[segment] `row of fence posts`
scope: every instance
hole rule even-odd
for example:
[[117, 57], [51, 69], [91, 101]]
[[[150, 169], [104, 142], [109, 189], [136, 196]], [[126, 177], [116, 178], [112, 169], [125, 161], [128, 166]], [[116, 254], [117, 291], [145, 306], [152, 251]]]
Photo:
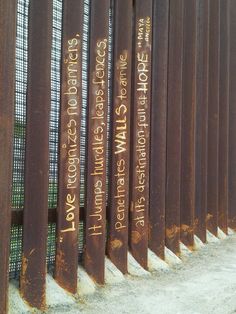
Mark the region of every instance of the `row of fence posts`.
[[[46, 258], [48, 217], [57, 222], [57, 234], [54, 278], [59, 285], [73, 294], [77, 292], [78, 240], [79, 221], [85, 220], [85, 244], [83, 257], [85, 270], [99, 284], [104, 284], [105, 253], [122, 273], [127, 274], [127, 254], [129, 250], [143, 268], [148, 269], [148, 247], [164, 260], [165, 245], [178, 255], [180, 251], [180, 240], [190, 248], [194, 249], [194, 233], [206, 243], [206, 229], [217, 236], [218, 226], [226, 233], [228, 226], [236, 228], [236, 118], [236, 36], [236, 2], [232, 0], [125, 0], [114, 0], [112, 4], [113, 20], [113, 75], [109, 158], [107, 158], [108, 110], [108, 73], [109, 15], [111, 4], [109, 0], [91, 0], [89, 49], [87, 131], [85, 208], [80, 208], [80, 148], [83, 12], [83, 0], [63, 1], [61, 84], [58, 202], [57, 212], [48, 209], [49, 125], [51, 83], [50, 70], [52, 31], [52, 0], [31, 0], [29, 10], [28, 69], [26, 143], [25, 168], [25, 196], [24, 211], [16, 213], [11, 209], [12, 159], [13, 148], [16, 22], [16, 0], [0, 0], [0, 231], [0, 313], [7, 313], [10, 228], [12, 223], [23, 222], [22, 269], [20, 279], [20, 293], [30, 306], [43, 310], [46, 306]], [[109, 191], [106, 182], [106, 167], [109, 166]]]

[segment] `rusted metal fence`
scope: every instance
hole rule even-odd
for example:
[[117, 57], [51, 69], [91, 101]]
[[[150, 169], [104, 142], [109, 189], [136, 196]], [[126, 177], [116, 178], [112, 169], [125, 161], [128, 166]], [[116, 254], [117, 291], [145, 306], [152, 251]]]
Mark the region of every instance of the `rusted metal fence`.
[[[9, 272], [12, 265], [15, 278], [19, 272], [19, 289], [24, 300], [31, 306], [40, 309], [46, 309], [46, 264], [52, 265], [55, 282], [72, 294], [77, 294], [78, 265], [82, 264], [89, 275], [99, 284], [104, 284], [105, 256], [125, 275], [128, 271], [127, 255], [129, 251], [143, 268], [148, 269], [148, 251], [149, 247], [160, 259], [165, 259], [165, 245], [178, 255], [180, 251], [180, 240], [193, 251], [195, 234], [205, 243], [207, 229], [217, 236], [219, 226], [226, 234], [229, 227], [236, 229], [236, 109], [236, 4], [234, 0], [113, 0], [53, 0], [0, 0], [0, 188], [0, 314], [7, 313]], [[18, 258], [13, 267], [13, 258], [10, 252], [10, 240], [12, 249], [19, 250]], [[10, 230], [19, 232], [17, 242], [10, 234]], [[22, 98], [17, 94], [22, 86]], [[16, 170], [23, 173], [17, 178]], [[18, 60], [22, 51], [21, 64]], [[19, 106], [25, 109], [19, 113]]]

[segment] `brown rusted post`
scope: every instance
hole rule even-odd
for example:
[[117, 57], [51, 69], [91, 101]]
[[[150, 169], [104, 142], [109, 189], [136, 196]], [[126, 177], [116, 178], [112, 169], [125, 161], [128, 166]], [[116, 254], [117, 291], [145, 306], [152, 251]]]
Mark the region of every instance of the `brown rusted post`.
[[132, 8], [133, 10], [132, 0], [125, 1], [121, 0], [115, 0], [114, 5], [114, 28], [113, 51], [113, 85], [112, 128], [112, 132], [111, 171], [110, 180], [109, 211], [108, 255], [111, 260], [122, 273], [127, 273], [128, 234], [129, 185], [129, 169], [130, 147], [130, 121], [131, 99], [131, 65], [132, 43]]
[[229, 213], [228, 211], [229, 219], [229, 227], [230, 227], [236, 230], [236, 192], [235, 194], [236, 188], [236, 142], [235, 138], [236, 130], [236, 77], [235, 73], [236, 65], [236, 35], [235, 37], [236, 31], [236, 4], [235, 0], [231, 0], [230, 3], [230, 81], [229, 104]]
[[153, 7], [153, 44], [152, 77], [152, 98], [151, 121], [151, 140], [150, 171], [150, 219], [149, 224], [150, 228], [149, 233], [149, 246], [151, 250], [157, 254], [160, 258], [164, 259], [165, 237], [165, 199], [166, 177], [166, 130], [167, 108], [167, 84], [168, 62], [168, 46], [169, 24], [169, 0], [154, 0]]
[[149, 166], [150, 134], [151, 88], [151, 69], [152, 47], [152, 1], [148, 1], [136, 0], [134, 7], [134, 49], [133, 90], [132, 133], [132, 153], [131, 161], [132, 165], [131, 170], [132, 177], [131, 181], [130, 218], [130, 249], [132, 254], [137, 261], [143, 268], [147, 269], [148, 235], [149, 192]]
[[181, 122], [182, 100], [182, 71], [183, 49], [183, 0], [170, 0], [170, 14], [169, 45], [168, 68], [168, 106], [167, 129], [167, 157], [166, 204], [166, 246], [178, 255], [179, 252], [180, 228], [180, 189], [181, 167]]
[[16, 0], [1, 0], [0, 3], [0, 87], [0, 145], [1, 149], [0, 158], [0, 238], [0, 314], [6, 314], [8, 310], [8, 280], [9, 258], [10, 235], [11, 219], [11, 198], [12, 176], [12, 150], [13, 142], [14, 108], [15, 78], [15, 56], [16, 34]]
[[196, 97], [196, 21], [196, 9], [197, 4], [196, 0], [184, 0], [184, 42], [183, 65], [183, 85], [182, 114], [181, 153], [181, 204], [180, 209], [181, 241], [192, 250], [194, 243], [194, 222], [195, 200], [195, 139]]
[[195, 179], [196, 183], [195, 188], [195, 216], [194, 227], [195, 233], [205, 244], [206, 240], [206, 225], [207, 203], [207, 146], [208, 106], [208, 73], [209, 51], [209, 0], [198, 0], [197, 3], [197, 61], [196, 88], [196, 105], [197, 103], [196, 112], [196, 156], [195, 160], [196, 164]]
[[52, 9], [52, 1], [44, 0], [31, 0], [29, 10], [29, 41], [28, 56], [29, 60], [28, 67], [27, 111], [26, 142], [25, 179], [25, 202], [23, 232], [23, 247], [22, 268], [20, 282], [20, 288], [21, 294], [27, 303], [31, 306], [40, 309], [45, 309], [46, 303], [46, 261], [47, 239], [48, 211], [48, 191], [49, 149], [49, 115], [51, 96], [50, 92], [51, 81], [50, 77], [51, 69]]
[[228, 170], [229, 130], [229, 50], [230, 46], [229, 21], [229, 0], [225, 0], [220, 2], [220, 69], [219, 104], [219, 216], [218, 225], [227, 235], [228, 231]]
[[209, 76], [208, 80], [209, 84], [208, 99], [208, 165], [207, 182], [208, 186], [207, 203], [207, 229], [217, 237], [218, 217], [218, 201], [219, 157], [219, 78], [220, 70], [219, 72], [220, 40], [220, 0], [210, 0], [209, 13]]
[[85, 244], [85, 267], [89, 275], [99, 284], [104, 284], [105, 248], [106, 220], [106, 157], [107, 135], [107, 118], [108, 96], [108, 48], [109, 14], [110, 0], [93, 0], [91, 4], [90, 33], [90, 48], [89, 71], [88, 120], [87, 151], [87, 167], [86, 190], [86, 201], [85, 205], [86, 215]]
[[80, 152], [80, 127], [82, 96], [82, 88], [81, 84], [82, 78], [82, 53], [83, 19], [83, 0], [78, 1], [64, 0], [63, 5], [63, 22], [62, 45], [62, 59], [61, 98], [60, 121], [60, 144], [59, 167], [59, 187], [57, 225], [57, 242], [55, 268], [54, 276], [58, 284], [69, 292], [73, 293], [77, 292], [78, 245], [78, 234], [80, 201], [80, 172], [79, 168]]

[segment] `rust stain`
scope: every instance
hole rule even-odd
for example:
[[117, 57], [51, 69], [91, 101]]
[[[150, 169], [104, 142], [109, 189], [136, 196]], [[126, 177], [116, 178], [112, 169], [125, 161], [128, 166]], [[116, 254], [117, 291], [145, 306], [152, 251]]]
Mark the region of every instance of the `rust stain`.
[[174, 225], [170, 228], [166, 228], [166, 237], [169, 239], [171, 239], [175, 238], [176, 234], [180, 231], [180, 228], [175, 225]]
[[200, 227], [199, 223], [200, 225], [200, 223], [198, 218], [195, 218], [193, 223], [193, 227], [194, 233], [196, 233]]
[[64, 257], [64, 253], [60, 250], [58, 250], [56, 260], [57, 268], [58, 270], [61, 269], [59, 270], [64, 269], [64, 271], [66, 267]]
[[[26, 273], [27, 273], [28, 263], [29, 260], [23, 254], [22, 261], [21, 279], [20, 282], [20, 294], [26, 304], [30, 307], [36, 307], [37, 304], [38, 309], [39, 309], [44, 312], [47, 310], [46, 299], [46, 283], [44, 283], [43, 288], [42, 296], [42, 300], [40, 304], [39, 303], [37, 298], [30, 300], [29, 299], [27, 295], [27, 287], [28, 289], [31, 283], [27, 278]], [[35, 250], [36, 249], [32, 249], [29, 255], [32, 255]]]
[[208, 213], [206, 217], [206, 222], [207, 222], [213, 218], [213, 215]]
[[48, 309], [46, 302], [46, 283], [45, 283], [43, 288], [43, 292], [42, 296], [43, 300], [41, 305], [40, 306], [40, 310], [44, 312]]
[[116, 239], [112, 241], [111, 242], [111, 246], [112, 250], [116, 249], [120, 249], [123, 245], [122, 241], [121, 241], [117, 239]]
[[[44, 291], [42, 295], [43, 300], [42, 302], [38, 307], [38, 309], [44, 313], [48, 310], [48, 308], [46, 302], [46, 283], [44, 286]], [[31, 302], [26, 299], [21, 291], [20, 292], [21, 297], [25, 300], [24, 301], [30, 308], [34, 307], [32, 303], [31, 305]], [[33, 311], [32, 309], [32, 313], [35, 313], [34, 309]], [[38, 303], [36, 299], [35, 305], [37, 303]]]
[[182, 224], [181, 227], [181, 232], [188, 233], [192, 233], [193, 231], [193, 227], [185, 224]]
[[85, 254], [86, 258], [86, 262], [87, 264], [91, 264], [92, 263], [92, 259], [90, 255], [86, 249]]
[[189, 226], [185, 224], [182, 224], [181, 227], [181, 231], [186, 232], [188, 232]]
[[194, 251], [196, 250], [195, 245], [188, 245], [188, 249], [193, 252]]
[[[28, 264], [28, 260], [23, 254], [22, 259], [22, 268], [21, 273], [22, 271], [22, 275], [24, 278], [27, 271]], [[23, 281], [24, 283], [24, 279], [23, 277]]]
[[132, 231], [132, 243], [137, 244], [142, 240], [142, 238], [141, 234], [137, 231]]
[[134, 210], [134, 202], [132, 200], [130, 207], [130, 211], [133, 212]]

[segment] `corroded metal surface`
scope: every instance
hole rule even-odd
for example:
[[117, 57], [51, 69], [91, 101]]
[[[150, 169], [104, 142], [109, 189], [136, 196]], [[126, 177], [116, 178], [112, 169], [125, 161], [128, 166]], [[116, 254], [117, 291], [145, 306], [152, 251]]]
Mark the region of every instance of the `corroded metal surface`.
[[236, 143], [235, 139], [236, 129], [236, 78], [235, 72], [236, 66], [236, 38], [235, 34], [236, 26], [236, 1], [232, 0], [230, 2], [230, 81], [229, 104], [230, 102], [229, 109], [229, 170], [230, 168], [229, 175], [229, 226], [234, 229], [236, 229], [236, 192], [235, 194], [236, 188]]
[[149, 176], [150, 124], [151, 98], [151, 70], [152, 48], [152, 1], [146, 1], [136, 0], [134, 10], [134, 35], [135, 40], [133, 56], [134, 56], [133, 81], [132, 136], [131, 145], [132, 154], [131, 161], [132, 165], [131, 167], [130, 212], [130, 250], [136, 260], [143, 268], [147, 269], [148, 230], [149, 194]]
[[108, 255], [112, 261], [122, 273], [127, 273], [128, 234], [129, 196], [129, 177], [130, 155], [130, 123], [131, 101], [131, 85], [132, 39], [132, 0], [124, 1], [120, 0], [116, 0], [114, 4], [114, 28], [113, 51], [113, 96], [112, 119], [111, 123], [112, 127], [112, 136], [111, 140], [112, 144], [111, 159], [110, 189], [109, 204], [109, 209], [108, 213], [109, 219], [108, 250]]
[[217, 236], [218, 216], [218, 199], [219, 161], [219, 86], [220, 64], [219, 60], [220, 54], [220, 0], [210, 0], [209, 13], [209, 66], [208, 89], [209, 87], [208, 94], [208, 159], [207, 182], [208, 187], [207, 202], [207, 229], [212, 233]]
[[85, 244], [85, 251], [84, 262], [85, 268], [89, 275], [99, 284], [104, 284], [105, 249], [106, 217], [106, 174], [107, 126], [108, 94], [108, 55], [109, 15], [110, 0], [94, 0], [91, 4], [90, 33], [89, 81], [88, 110], [88, 117], [87, 152], [86, 199], [85, 207], [86, 213]]
[[52, 34], [52, 2], [45, 0], [31, 0], [29, 10], [29, 41], [28, 56], [29, 60], [28, 71], [27, 110], [26, 145], [25, 172], [25, 200], [23, 234], [23, 248], [22, 269], [20, 281], [20, 293], [28, 304], [39, 309], [44, 309], [46, 305], [46, 263], [48, 212], [48, 191], [49, 149], [49, 114], [51, 98], [51, 44]]
[[83, 1], [74, 1], [64, 0], [63, 5], [62, 62], [61, 95], [60, 122], [60, 147], [59, 170], [59, 189], [57, 223], [57, 243], [55, 269], [54, 276], [59, 285], [71, 293], [77, 293], [77, 287], [78, 249], [78, 236], [80, 196], [80, 129], [82, 98], [82, 53], [83, 19]]
[[0, 158], [0, 238], [0, 314], [7, 314], [8, 304], [8, 280], [9, 258], [10, 232], [11, 220], [11, 197], [12, 175], [12, 157], [13, 135], [14, 108], [15, 76], [15, 53], [16, 31], [16, 0], [1, 0], [0, 3], [0, 87], [0, 145], [1, 149]]
[[228, 172], [229, 167], [228, 160], [229, 156], [228, 151], [229, 153], [229, 60], [230, 38], [230, 34], [229, 29], [230, 25], [229, 14], [229, 0], [225, 0], [220, 2], [220, 75], [219, 98], [219, 202], [218, 225], [227, 235], [228, 231]]
[[[85, 208], [79, 208], [81, 77], [81, 52], [83, 1], [63, 0], [63, 22], [62, 75], [59, 172], [59, 196], [57, 209], [48, 209], [49, 112], [51, 99], [50, 79], [51, 65], [52, 2], [31, 0], [29, 15], [29, 66], [28, 71], [25, 191], [25, 209], [12, 210], [12, 224], [23, 224], [23, 254], [20, 284], [21, 294], [29, 305], [45, 310], [46, 252], [48, 222], [57, 223], [57, 245], [55, 269], [55, 279], [63, 288], [72, 293], [77, 292], [78, 236], [78, 222], [83, 220], [85, 244], [83, 257], [86, 271], [98, 284], [104, 284], [106, 238], [108, 255], [112, 261], [123, 273], [127, 273], [127, 258], [128, 246], [138, 263], [147, 270], [148, 245], [163, 260], [165, 245], [178, 255], [180, 239], [192, 249], [195, 234], [206, 243], [206, 227], [217, 236], [217, 226], [227, 232], [228, 189], [229, 193], [229, 225], [236, 229], [236, 146], [235, 142], [236, 106], [235, 70], [236, 66], [236, 44], [235, 35], [236, 5], [234, 0], [171, 0], [125, 1], [91, 0], [89, 58], [88, 77], [86, 177]], [[0, 158], [0, 226], [2, 231], [0, 246], [0, 304], [6, 314], [10, 219], [11, 154], [13, 106], [13, 75], [15, 32], [15, 1], [0, 0], [0, 32], [6, 34], [0, 38], [0, 80], [3, 87], [0, 91], [0, 144], [4, 148]], [[108, 86], [109, 34], [109, 18], [113, 23], [113, 78], [111, 91]], [[107, 136], [109, 95], [111, 95], [110, 121], [111, 125], [109, 141]], [[111, 2], [114, 15], [109, 15]], [[107, 150], [108, 146], [112, 149], [108, 157]], [[111, 164], [107, 168], [107, 155]]]
[[209, 51], [209, 0], [199, 0], [197, 7], [197, 60], [196, 95], [196, 101], [197, 105], [196, 112], [196, 164], [195, 206], [195, 211], [194, 230], [196, 235], [205, 243], [206, 241], [206, 224], [207, 202], [207, 153], [208, 109], [208, 73]]
[[151, 144], [150, 167], [150, 195], [149, 228], [149, 246], [151, 250], [157, 254], [160, 258], [164, 259], [165, 235], [165, 206], [166, 174], [166, 130], [167, 108], [167, 84], [168, 62], [168, 43], [169, 21], [169, 0], [154, 0], [153, 25], [153, 49], [152, 72], [152, 98], [151, 121]]
[[166, 190], [166, 246], [175, 253], [179, 254], [180, 226], [180, 199], [181, 155], [181, 123], [182, 101], [182, 72], [183, 50], [183, 0], [170, 0], [170, 18], [169, 41], [168, 72], [168, 107], [167, 130], [167, 157]]
[[197, 23], [196, 18], [196, 10], [197, 2], [194, 0], [184, 0], [184, 37], [183, 70], [183, 88], [182, 111], [182, 122], [181, 145], [181, 204], [180, 209], [181, 241], [190, 248], [193, 248], [194, 244], [194, 231], [193, 226], [194, 222], [195, 202], [195, 140], [196, 130], [195, 126], [196, 118], [196, 45], [197, 41], [196, 32]]

